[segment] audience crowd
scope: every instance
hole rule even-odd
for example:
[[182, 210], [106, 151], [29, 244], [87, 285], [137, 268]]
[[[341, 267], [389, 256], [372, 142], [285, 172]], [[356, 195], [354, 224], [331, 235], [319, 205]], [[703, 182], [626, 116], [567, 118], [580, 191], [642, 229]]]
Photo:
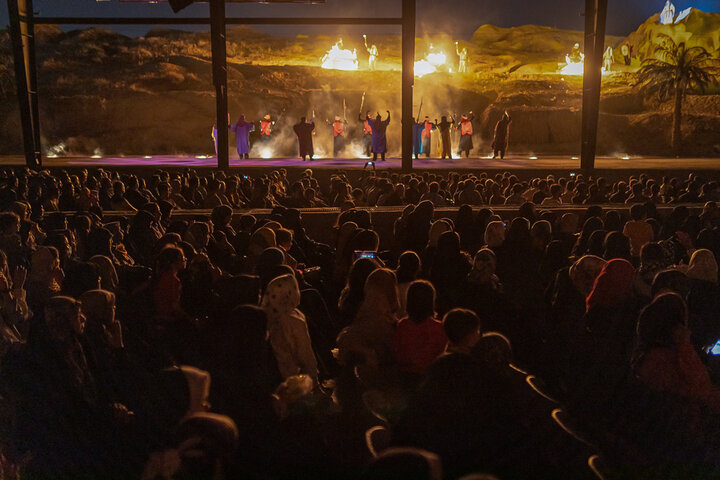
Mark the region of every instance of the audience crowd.
[[[324, 186], [307, 170], [293, 183], [282, 169], [260, 177], [159, 171], [147, 178], [98, 170], [39, 172], [5, 169], [0, 179], [0, 468], [21, 478], [140, 478], [144, 479], [291, 478], [457, 478], [482, 471], [489, 478], [589, 478], [588, 457], [595, 455], [594, 469], [612, 471], [616, 478], [718, 478], [720, 461], [720, 291], [717, 259], [720, 254], [720, 217], [718, 183], [698, 175], [657, 180], [643, 174], [618, 183], [584, 175], [523, 181], [512, 175], [367, 174], [353, 183], [340, 171]], [[300, 208], [338, 206], [337, 221], [323, 238], [310, 238]], [[379, 238], [368, 206], [401, 206], [390, 238]], [[511, 219], [492, 212], [499, 205], [516, 205]], [[235, 213], [239, 208], [266, 208], [268, 214]], [[440, 206], [459, 206], [452, 215], [435, 211]], [[172, 213], [188, 209], [211, 209], [209, 216], [198, 212]], [[586, 205], [568, 212], [554, 207]]]

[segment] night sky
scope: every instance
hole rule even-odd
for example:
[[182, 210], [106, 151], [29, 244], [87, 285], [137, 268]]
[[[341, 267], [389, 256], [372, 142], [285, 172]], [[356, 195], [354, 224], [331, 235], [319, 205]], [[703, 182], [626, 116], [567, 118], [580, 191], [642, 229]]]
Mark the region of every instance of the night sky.
[[[450, 33], [457, 38], [469, 38], [478, 26], [488, 23], [506, 27], [528, 24], [536, 24], [569, 29], [582, 30], [584, 25], [582, 14], [584, 7], [584, 0], [417, 0], [418, 10], [418, 35], [441, 33]], [[228, 15], [267, 16], [400, 16], [400, 0], [327, 0], [326, 4], [315, 5], [289, 4], [274, 5], [260, 4], [237, 4], [228, 6]], [[174, 16], [168, 4], [121, 3], [117, 1], [97, 2], [93, 0], [35, 0], [35, 10], [42, 16]], [[651, 15], [662, 10], [665, 0], [610, 0], [606, 33], [614, 35], [626, 35], [635, 29]], [[720, 12], [720, 0], [676, 0], [675, 4], [677, 12], [690, 6], [706, 11]], [[261, 27], [266, 31], [276, 34], [319, 33], [324, 27]], [[198, 4], [185, 9], [181, 14], [185, 16], [207, 16], [208, 4]], [[147, 26], [115, 28], [125, 34], [140, 36], [148, 30]], [[7, 8], [4, 1], [0, 7], [0, 25], [8, 25]], [[384, 27], [374, 29], [362, 28], [369, 33], [389, 33], [394, 31]]]

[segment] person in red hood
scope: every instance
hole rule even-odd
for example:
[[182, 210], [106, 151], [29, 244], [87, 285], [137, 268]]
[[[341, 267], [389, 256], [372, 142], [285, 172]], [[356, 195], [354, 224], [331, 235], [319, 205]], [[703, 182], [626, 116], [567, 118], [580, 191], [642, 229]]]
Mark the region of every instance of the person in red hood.
[[259, 138], [261, 142], [265, 142], [270, 140], [275, 122], [271, 118], [270, 114], [266, 114], [260, 122], [259, 134]]
[[429, 116], [425, 116], [423, 124], [421, 133], [422, 145], [422, 152], [425, 154], [426, 158], [429, 158], [431, 149], [432, 129], [437, 127], [430, 121]]
[[472, 140], [473, 131], [473, 127], [472, 123], [475, 118], [472, 111], [467, 115], [462, 115], [460, 122], [456, 128], [460, 130], [461, 135], [459, 145], [458, 155], [461, 156], [464, 151], [466, 158], [469, 157], [469, 152], [474, 148]]
[[370, 157], [372, 152], [372, 127], [371, 127], [368, 119], [371, 112], [367, 111], [365, 119], [359, 113], [358, 121], [363, 124], [363, 151], [365, 152], [365, 156]]
[[347, 121], [343, 119], [339, 116], [335, 116], [334, 120], [332, 123], [327, 120], [326, 121], [327, 124], [332, 127], [333, 135], [333, 155], [336, 159], [339, 153], [345, 148], [345, 126], [347, 125]]

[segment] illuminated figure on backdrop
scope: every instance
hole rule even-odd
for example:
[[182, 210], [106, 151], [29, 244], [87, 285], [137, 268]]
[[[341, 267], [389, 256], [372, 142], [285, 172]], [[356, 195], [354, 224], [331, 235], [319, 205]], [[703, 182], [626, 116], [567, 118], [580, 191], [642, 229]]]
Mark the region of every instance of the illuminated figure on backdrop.
[[304, 162], [308, 156], [312, 162], [314, 154], [312, 136], [315, 128], [314, 119], [309, 122], [306, 121], [306, 117], [301, 117], [300, 122], [293, 127], [298, 139], [299, 151], [299, 155]]
[[469, 153], [474, 147], [472, 139], [473, 131], [472, 121], [475, 119], [472, 111], [467, 115], [462, 115], [459, 125], [455, 128], [459, 129], [461, 134], [459, 144], [458, 155], [461, 156], [464, 151], [466, 158], [469, 157]]
[[584, 56], [582, 52], [581, 53], [580, 45], [579, 43], [575, 43], [569, 56], [568, 57], [571, 63], [578, 63], [583, 62], [584, 58]]
[[326, 118], [326, 124], [332, 128], [333, 132], [333, 154], [335, 158], [345, 147], [345, 126], [348, 122], [339, 116], [335, 116], [334, 120], [331, 124]]
[[613, 50], [611, 46], [608, 46], [603, 56], [604, 66], [605, 71], [608, 72], [610, 71], [614, 62], [614, 57]]
[[460, 51], [458, 42], [456, 42], [456, 52], [459, 58], [458, 73], [467, 73], [467, 64], [468, 52], [466, 47], [461, 50]]
[[366, 49], [369, 55], [368, 62], [368, 66], [371, 71], [376, 70], [377, 64], [377, 57], [379, 53], [377, 46], [373, 43], [369, 48], [368, 46], [367, 39], [366, 35], [363, 35], [364, 40]]
[[626, 43], [621, 46], [621, 53], [623, 57], [624, 62], [626, 66], [630, 66], [631, 64], [631, 57], [630, 46]]
[[494, 138], [492, 143], [493, 155], [494, 160], [499, 154], [501, 159], [503, 159], [508, 145], [509, 135], [509, 126], [512, 120], [507, 111], [505, 111], [501, 119], [497, 123], [494, 132]]
[[669, 1], [671, 0], [666, 0], [665, 5], [660, 15], [660, 23], [664, 25], [671, 24], [673, 23], [675, 14], [675, 6]]
[[365, 118], [361, 117], [361, 112], [358, 116], [358, 121], [363, 124], [363, 139], [362, 141], [363, 145], [363, 149], [365, 156], [370, 157], [372, 150], [372, 129], [370, 125], [369, 118], [370, 112], [368, 111]]
[[249, 133], [255, 130], [255, 126], [253, 123], [245, 121], [245, 116], [240, 114], [238, 121], [230, 126], [230, 130], [234, 132], [236, 136], [236, 145], [239, 158], [249, 158]]
[[379, 155], [380, 153], [382, 161], [385, 161], [387, 149], [386, 130], [391, 118], [389, 110], [387, 110], [387, 120], [382, 120], [381, 116], [378, 112], [374, 120], [367, 116], [367, 119], [372, 130], [372, 145], [373, 161], [377, 160], [378, 153]]

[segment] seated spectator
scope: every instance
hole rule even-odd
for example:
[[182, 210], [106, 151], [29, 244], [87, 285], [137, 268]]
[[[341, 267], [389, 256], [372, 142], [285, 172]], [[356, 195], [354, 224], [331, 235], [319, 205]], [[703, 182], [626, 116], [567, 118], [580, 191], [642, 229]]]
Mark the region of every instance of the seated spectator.
[[415, 374], [423, 374], [435, 359], [439, 355], [445, 350], [447, 339], [443, 330], [443, 324], [436, 319], [435, 306], [435, 290], [431, 283], [423, 280], [416, 280], [411, 283], [407, 292], [407, 300], [408, 316], [399, 322], [394, 337], [394, 354], [400, 369]]
[[672, 293], [658, 295], [641, 313], [637, 325], [637, 346], [633, 356], [633, 371], [640, 381], [655, 390], [668, 392], [700, 402], [717, 410], [720, 410], [720, 390], [712, 382], [705, 366], [697, 355], [690, 341], [690, 332], [687, 328], [687, 308], [681, 297]]
[[400, 306], [398, 312], [398, 317], [401, 318], [407, 315], [406, 305], [407, 301], [407, 292], [411, 283], [416, 280], [421, 270], [421, 264], [420, 259], [416, 253], [411, 251], [406, 251], [398, 258], [398, 267], [395, 272], [397, 276], [398, 284], [398, 294]]
[[397, 321], [397, 311], [399, 306], [396, 275], [391, 269], [379, 268], [372, 272], [367, 278], [364, 289], [364, 297], [353, 323], [341, 331], [337, 338], [337, 342], [339, 350], [339, 361], [343, 364], [349, 366], [363, 364], [373, 367], [387, 366], [395, 362], [392, 352], [395, 328]]
[[261, 305], [268, 318], [268, 336], [282, 377], [287, 378], [300, 374], [306, 374], [317, 383], [318, 373], [317, 361], [313, 350], [305, 316], [298, 308], [300, 304], [300, 292], [297, 281], [293, 275], [284, 275], [271, 280], [263, 295]]
[[631, 220], [626, 223], [623, 229], [623, 233], [630, 241], [631, 254], [635, 257], [639, 256], [642, 247], [647, 243], [653, 241], [653, 231], [652, 226], [645, 221], [647, 217], [645, 205], [641, 204], [634, 204], [630, 209]]

